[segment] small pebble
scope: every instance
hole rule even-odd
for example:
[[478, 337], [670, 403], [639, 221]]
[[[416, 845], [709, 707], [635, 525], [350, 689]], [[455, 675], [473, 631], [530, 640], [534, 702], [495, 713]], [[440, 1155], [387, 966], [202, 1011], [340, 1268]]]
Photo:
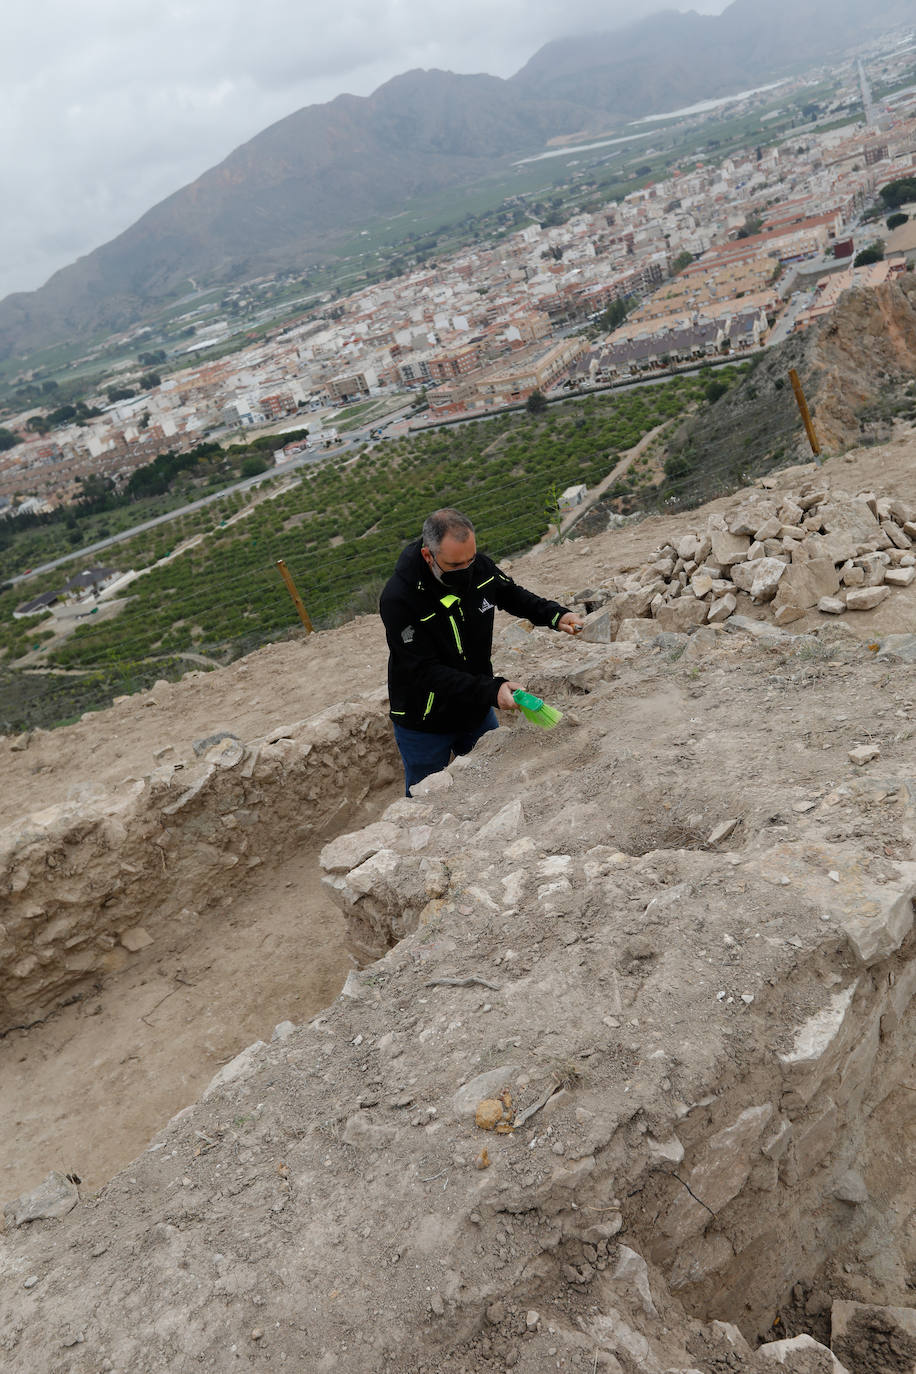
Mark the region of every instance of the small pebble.
[[30, 1289], [37, 1285], [39, 1281], [38, 1275], [32, 1275], [25, 1279], [23, 1287], [26, 1289]]
[[257, 1341], [261, 1340], [264, 1335], [264, 1330], [260, 1327], [254, 1327], [250, 1334], [252, 1340]]

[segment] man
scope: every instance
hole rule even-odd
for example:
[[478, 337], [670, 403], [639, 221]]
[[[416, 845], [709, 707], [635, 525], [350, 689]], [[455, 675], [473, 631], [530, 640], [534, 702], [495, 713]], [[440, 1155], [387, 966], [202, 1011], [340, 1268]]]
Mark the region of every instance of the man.
[[455, 509], [439, 509], [424, 521], [421, 538], [406, 546], [380, 598], [380, 610], [390, 651], [388, 679], [391, 717], [404, 766], [407, 795], [414, 783], [446, 766], [453, 754], [467, 754], [483, 734], [499, 726], [494, 709], [517, 710], [512, 693], [522, 685], [494, 675], [490, 660], [495, 608], [575, 636], [584, 623], [580, 616], [515, 584], [490, 558], [478, 552], [472, 521]]

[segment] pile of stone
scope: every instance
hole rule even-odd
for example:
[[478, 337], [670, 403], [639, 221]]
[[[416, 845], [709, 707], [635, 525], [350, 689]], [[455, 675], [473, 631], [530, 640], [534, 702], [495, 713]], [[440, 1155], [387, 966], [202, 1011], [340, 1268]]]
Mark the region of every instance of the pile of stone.
[[688, 632], [703, 624], [720, 624], [749, 604], [771, 604], [776, 625], [787, 625], [815, 607], [827, 616], [875, 608], [896, 587], [909, 586], [916, 578], [916, 506], [867, 492], [856, 495], [832, 491], [813, 479], [794, 491], [754, 491], [727, 513], [710, 514], [703, 528], [659, 547], [645, 569], [613, 579], [607, 586], [579, 593], [575, 600], [589, 611], [584, 638], [600, 643], [615, 639], [626, 620], [654, 618], [662, 630]]

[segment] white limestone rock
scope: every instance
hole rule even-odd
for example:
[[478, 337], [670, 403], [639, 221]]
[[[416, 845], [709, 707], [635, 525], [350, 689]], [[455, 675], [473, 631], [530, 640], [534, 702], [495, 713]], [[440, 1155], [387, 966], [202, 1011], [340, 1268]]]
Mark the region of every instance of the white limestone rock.
[[886, 586], [866, 586], [859, 588], [852, 588], [848, 591], [846, 599], [846, 609], [852, 611], [866, 611], [875, 608], [890, 594], [890, 588]]

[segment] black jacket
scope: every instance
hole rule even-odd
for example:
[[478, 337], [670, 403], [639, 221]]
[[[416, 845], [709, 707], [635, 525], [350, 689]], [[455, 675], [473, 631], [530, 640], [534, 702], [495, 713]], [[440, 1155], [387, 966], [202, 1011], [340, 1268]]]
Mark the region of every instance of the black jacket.
[[433, 732], [459, 732], [477, 727], [496, 702], [500, 686], [507, 679], [493, 676], [491, 660], [494, 611], [497, 607], [541, 625], [555, 626], [567, 608], [538, 596], [515, 584], [488, 556], [478, 553], [474, 563], [471, 588], [459, 595], [437, 580], [421, 555], [419, 538], [405, 548], [380, 598], [380, 610], [390, 651], [388, 677], [391, 718], [410, 729]]

